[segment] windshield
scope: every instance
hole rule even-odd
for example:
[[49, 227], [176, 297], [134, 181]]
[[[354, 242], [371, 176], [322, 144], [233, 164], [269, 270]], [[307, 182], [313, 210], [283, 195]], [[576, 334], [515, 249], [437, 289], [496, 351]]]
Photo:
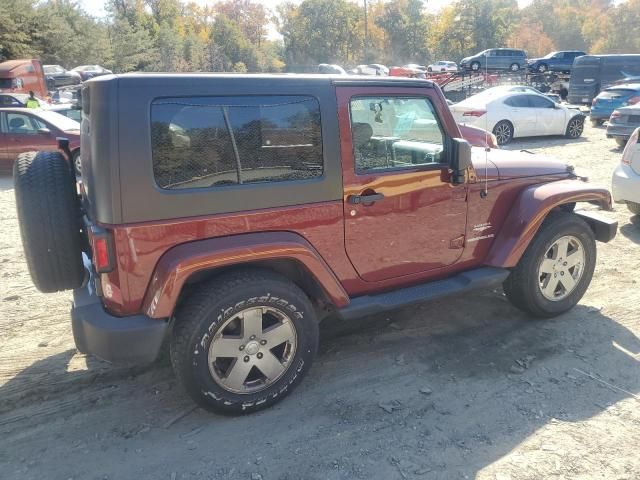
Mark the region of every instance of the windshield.
[[554, 57], [558, 52], [552, 52], [543, 57], [545, 59], [549, 59]]
[[70, 119], [63, 115], [57, 113], [53, 111], [48, 111], [44, 110], [37, 113], [39, 114], [36, 115], [54, 126], [59, 129], [64, 131], [71, 130], [80, 130], [80, 124], [76, 121]]

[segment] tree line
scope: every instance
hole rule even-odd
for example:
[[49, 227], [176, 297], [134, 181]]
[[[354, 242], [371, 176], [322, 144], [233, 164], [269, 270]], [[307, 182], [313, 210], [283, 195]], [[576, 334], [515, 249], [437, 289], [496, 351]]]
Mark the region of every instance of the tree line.
[[[347, 66], [373, 62], [395, 65], [411, 62], [424, 64], [441, 59], [456, 61], [489, 47], [511, 47], [525, 49], [531, 58], [559, 49], [579, 49], [592, 53], [640, 53], [640, 0], [535, 0], [523, 10], [518, 8], [517, 0], [457, 0], [436, 14], [427, 13], [423, 0], [368, 0], [366, 11], [364, 0], [304, 0], [299, 3], [285, 1], [269, 12], [258, 0], [223, 0], [203, 6], [194, 2], [177, 0], [107, 0], [105, 18], [95, 18], [87, 14], [75, 0], [0, 0], [0, 60], [38, 57], [45, 63], [61, 64], [68, 68], [83, 64], [100, 64], [117, 72], [136, 71], [204, 71], [269, 72], [308, 70], [319, 63], [336, 63]], [[274, 28], [279, 35], [268, 34]]]

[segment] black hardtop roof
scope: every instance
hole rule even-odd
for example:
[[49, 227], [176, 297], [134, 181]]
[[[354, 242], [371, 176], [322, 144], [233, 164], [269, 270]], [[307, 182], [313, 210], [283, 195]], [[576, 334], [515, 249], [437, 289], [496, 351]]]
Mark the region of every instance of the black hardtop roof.
[[156, 85], [166, 85], [167, 83], [188, 85], [208, 83], [214, 81], [225, 83], [251, 84], [255, 82], [263, 85], [267, 82], [274, 85], [294, 85], [299, 86], [308, 85], [319, 86], [328, 84], [350, 86], [401, 86], [423, 88], [433, 88], [434, 83], [428, 80], [403, 77], [327, 74], [243, 74], [229, 73], [132, 73], [98, 76], [84, 83], [110, 82], [115, 81], [122, 85], [139, 85], [146, 82], [149, 86]]

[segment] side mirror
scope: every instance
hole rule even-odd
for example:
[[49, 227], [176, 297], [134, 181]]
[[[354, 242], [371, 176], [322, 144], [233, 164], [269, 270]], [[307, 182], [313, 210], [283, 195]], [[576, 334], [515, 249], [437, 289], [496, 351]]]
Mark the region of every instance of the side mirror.
[[51, 133], [49, 129], [47, 128], [41, 128], [37, 130], [38, 134], [49, 134]]
[[466, 179], [466, 171], [472, 166], [471, 155], [471, 146], [466, 140], [459, 138], [453, 138], [451, 144], [450, 170], [452, 171], [451, 182], [456, 185], [465, 183]]

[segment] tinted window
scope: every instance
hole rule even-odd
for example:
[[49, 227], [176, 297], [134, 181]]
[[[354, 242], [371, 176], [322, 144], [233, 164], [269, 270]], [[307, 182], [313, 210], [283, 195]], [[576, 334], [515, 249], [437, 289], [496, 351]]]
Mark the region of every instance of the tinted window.
[[532, 95], [528, 96], [529, 105], [533, 108], [553, 108], [555, 103], [550, 100], [540, 96]]
[[297, 96], [204, 97], [159, 99], [152, 103], [151, 116], [152, 121], [151, 130], [153, 165], [157, 185], [165, 189], [199, 188], [249, 183], [301, 180], [322, 176], [323, 168], [319, 104], [314, 98]]
[[516, 107], [520, 108], [529, 107], [529, 103], [526, 95], [517, 95], [507, 98], [503, 103], [505, 104], [512, 107]]
[[359, 97], [352, 99], [350, 104], [353, 147], [356, 171], [361, 172], [392, 169], [413, 168], [417, 166], [437, 164], [443, 162], [444, 134], [434, 108], [430, 101], [424, 98], [385, 97]]
[[21, 107], [24, 105], [12, 96], [6, 95], [0, 95], [0, 106], [5, 107], [10, 106], [17, 107]]

